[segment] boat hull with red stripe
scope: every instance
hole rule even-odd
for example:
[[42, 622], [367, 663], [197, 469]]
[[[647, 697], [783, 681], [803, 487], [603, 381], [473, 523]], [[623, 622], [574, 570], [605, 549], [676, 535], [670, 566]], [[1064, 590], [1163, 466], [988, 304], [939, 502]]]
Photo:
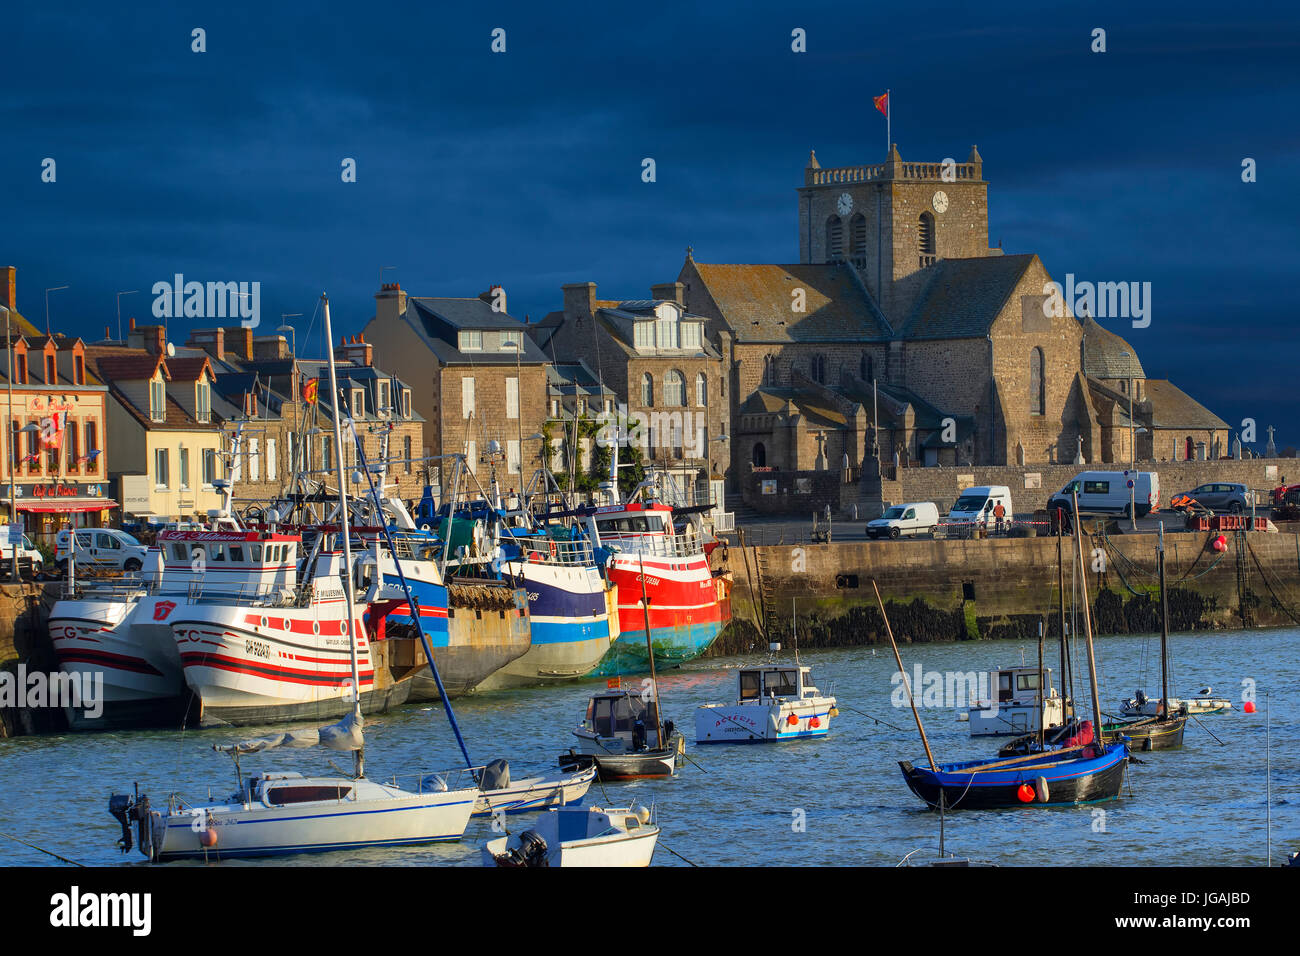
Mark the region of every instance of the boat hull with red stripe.
[[143, 591], [135, 593], [89, 594], [57, 601], [50, 610], [49, 631], [61, 672], [98, 681], [102, 697], [96, 718], [88, 716], [86, 709], [64, 708], [72, 730], [111, 729], [129, 726], [176, 726], [185, 716], [187, 695], [181, 665], [169, 633], [165, 645], [139, 640], [132, 623], [139, 616]]

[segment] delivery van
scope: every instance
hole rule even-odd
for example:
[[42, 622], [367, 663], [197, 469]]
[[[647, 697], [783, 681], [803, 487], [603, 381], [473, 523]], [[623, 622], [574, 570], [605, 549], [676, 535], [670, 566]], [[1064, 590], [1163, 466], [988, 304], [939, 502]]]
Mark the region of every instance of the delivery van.
[[[1143, 517], [1159, 507], [1159, 473], [1134, 471], [1088, 471], [1078, 474], [1048, 501], [1049, 516], [1059, 509], [1073, 515], [1073, 495], [1077, 491], [1079, 513], [1084, 516], [1117, 516], [1130, 517], [1130, 507], [1133, 506], [1137, 517]], [[1128, 486], [1131, 478], [1133, 487]]]
[[886, 537], [896, 539], [902, 536], [911, 536], [933, 532], [939, 518], [937, 506], [931, 502], [914, 502], [888, 507], [882, 516], [869, 522], [866, 527], [867, 538]]
[[1008, 527], [1013, 517], [1013, 511], [1010, 490], [1008, 486], [975, 486], [962, 491], [948, 513], [949, 534], [961, 535], [975, 529], [996, 529], [998, 523], [994, 511], [1000, 503], [1005, 510], [1002, 520], [1004, 528]]

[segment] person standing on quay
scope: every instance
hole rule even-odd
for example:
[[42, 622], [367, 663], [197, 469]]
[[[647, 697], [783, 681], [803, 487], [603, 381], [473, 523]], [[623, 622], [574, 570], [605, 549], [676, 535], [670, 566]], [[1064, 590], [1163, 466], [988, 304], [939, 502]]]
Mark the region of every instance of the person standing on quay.
[[996, 532], [1001, 535], [1004, 530], [1004, 520], [1006, 513], [1006, 509], [1000, 500], [996, 505], [993, 512], [996, 522]]

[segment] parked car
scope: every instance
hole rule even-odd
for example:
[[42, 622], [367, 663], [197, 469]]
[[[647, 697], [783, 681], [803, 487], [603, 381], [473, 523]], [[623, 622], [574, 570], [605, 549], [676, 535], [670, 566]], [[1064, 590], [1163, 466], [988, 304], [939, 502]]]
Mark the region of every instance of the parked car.
[[[20, 570], [29, 567], [32, 573], [40, 572], [43, 568], [43, 557], [41, 553], [27, 536], [23, 535], [21, 544], [17, 548], [17, 558]], [[10, 570], [14, 555], [15, 548], [8, 543], [7, 536], [0, 534], [0, 567]]]
[[1171, 497], [1171, 504], [1183, 498], [1190, 498], [1203, 507], [1212, 511], [1240, 514], [1249, 510], [1250, 506], [1249, 490], [1245, 484], [1216, 482], [1201, 485], [1191, 491]]
[[[1143, 517], [1159, 506], [1159, 478], [1156, 472], [1087, 471], [1080, 473], [1049, 499], [1047, 508], [1049, 515], [1055, 515], [1059, 509], [1072, 516], [1074, 512], [1073, 495], [1077, 492], [1079, 514], [1086, 516], [1119, 516], [1130, 517], [1130, 510], [1135, 511], [1137, 517]], [[1134, 483], [1132, 490], [1128, 484], [1130, 478]]]
[[939, 518], [937, 506], [931, 502], [913, 502], [889, 507], [881, 517], [868, 522], [865, 532], [869, 538], [888, 537], [894, 539], [904, 536], [931, 533], [938, 523]]
[[75, 545], [75, 562], [81, 568], [90, 567], [118, 569], [128, 572], [140, 571], [148, 549], [130, 534], [116, 529], [102, 528], [83, 528], [74, 530], [65, 529], [56, 534], [56, 561], [61, 570], [65, 567]]
[[948, 513], [949, 533], [961, 534], [977, 528], [989, 529], [997, 527], [996, 508], [1000, 503], [1005, 512], [1002, 518], [1004, 527], [1009, 525], [1013, 518], [1013, 510], [1009, 486], [975, 486], [962, 491]]

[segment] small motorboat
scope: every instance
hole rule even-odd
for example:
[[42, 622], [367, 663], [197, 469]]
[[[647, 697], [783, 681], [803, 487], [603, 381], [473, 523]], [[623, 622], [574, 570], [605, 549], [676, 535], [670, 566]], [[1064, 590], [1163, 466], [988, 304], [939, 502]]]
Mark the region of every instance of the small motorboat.
[[686, 748], [684, 740], [671, 721], [661, 721], [657, 703], [654, 699], [646, 700], [641, 693], [618, 687], [590, 697], [584, 722], [572, 732], [579, 742], [559, 758], [560, 768], [567, 772], [580, 771], [595, 765], [600, 780], [620, 780], [674, 775]]
[[498, 759], [482, 768], [473, 768], [481, 789], [472, 812], [475, 817], [491, 816], [500, 813], [515, 814], [580, 804], [597, 774], [596, 768], [591, 766], [574, 773], [545, 774], [518, 779], [511, 779], [508, 762]]
[[[1170, 697], [1168, 700], [1170, 712], [1178, 712], [1185, 704], [1188, 715], [1203, 716], [1222, 713], [1232, 709], [1232, 703], [1229, 699], [1213, 696], [1211, 687], [1207, 686], [1202, 688], [1198, 696], [1185, 699]], [[1123, 703], [1121, 713], [1126, 717], [1149, 716], [1157, 716], [1161, 701], [1159, 697], [1150, 698], [1139, 688], [1134, 696]]]
[[736, 704], [704, 704], [695, 711], [696, 744], [773, 742], [797, 739], [825, 737], [829, 732], [831, 718], [838, 715], [835, 697], [821, 693], [813, 683], [810, 666], [769, 663], [738, 668], [736, 675]]
[[1043, 668], [1041, 676], [1046, 689], [1045, 696], [1040, 690], [1040, 672], [1037, 666], [1022, 666], [998, 669], [995, 673], [997, 685], [994, 699], [987, 701], [975, 701], [967, 711], [970, 736], [1013, 736], [1027, 733], [1037, 728], [1041, 719], [1045, 728], [1049, 730], [1064, 724], [1065, 703], [1053, 685], [1051, 668]]
[[635, 805], [626, 808], [604, 809], [599, 807], [551, 809], [541, 815], [533, 828], [488, 841], [482, 848], [484, 865], [504, 867], [648, 867], [652, 861], [660, 831], [649, 808]]

